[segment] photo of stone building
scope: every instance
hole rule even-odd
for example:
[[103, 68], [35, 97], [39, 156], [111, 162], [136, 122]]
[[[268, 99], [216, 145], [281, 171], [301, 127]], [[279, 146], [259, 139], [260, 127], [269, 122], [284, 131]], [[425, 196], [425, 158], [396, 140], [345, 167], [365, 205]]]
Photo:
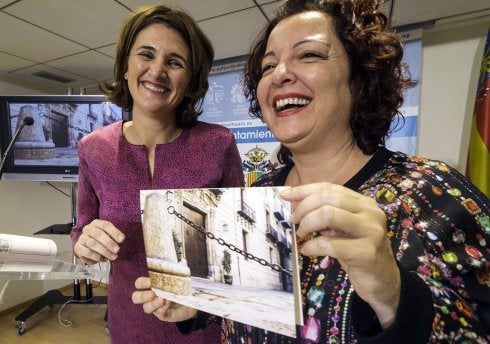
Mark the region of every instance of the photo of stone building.
[[[243, 321], [242, 317], [246, 315], [256, 320], [257, 326], [264, 327], [273, 319], [287, 318], [288, 334], [294, 329], [295, 320], [294, 269], [295, 256], [293, 230], [290, 220], [292, 206], [279, 197], [280, 188], [263, 188], [192, 189], [184, 190], [151, 190], [141, 191], [141, 207], [147, 259], [153, 287], [166, 293], [179, 295], [178, 302], [186, 302], [196, 308], [220, 315], [226, 314], [234, 320]], [[263, 315], [259, 317], [252, 314], [254, 307]], [[268, 328], [280, 332], [282, 324], [277, 327]], [[219, 300], [211, 305], [208, 299]], [[238, 318], [233, 318], [235, 312]], [[266, 319], [261, 318], [267, 314]]]
[[108, 102], [89, 103], [85, 102], [62, 102], [54, 103], [48, 102], [26, 103], [17, 103], [11, 102], [9, 106], [9, 114], [12, 134], [16, 131], [26, 117], [31, 117], [34, 121], [33, 125], [24, 127], [13, 147], [13, 154], [16, 165], [49, 165], [78, 166], [78, 159], [77, 146], [80, 139], [100, 127], [113, 123], [122, 119], [122, 110]]

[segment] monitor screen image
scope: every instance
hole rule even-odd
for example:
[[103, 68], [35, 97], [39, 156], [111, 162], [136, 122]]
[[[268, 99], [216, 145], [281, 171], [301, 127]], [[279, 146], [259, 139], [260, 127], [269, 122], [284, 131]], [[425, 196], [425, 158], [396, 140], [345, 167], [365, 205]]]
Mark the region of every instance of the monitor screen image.
[[111, 103], [103, 96], [74, 95], [58, 96], [0, 96], [0, 133], [1, 153], [5, 152], [16, 131], [27, 117], [31, 117], [35, 121], [31, 126], [24, 126], [12, 148], [5, 163], [3, 178], [20, 180], [76, 182], [78, 173], [78, 153], [77, 146], [80, 139], [97, 129], [116, 122], [129, 119], [129, 114], [119, 107]]

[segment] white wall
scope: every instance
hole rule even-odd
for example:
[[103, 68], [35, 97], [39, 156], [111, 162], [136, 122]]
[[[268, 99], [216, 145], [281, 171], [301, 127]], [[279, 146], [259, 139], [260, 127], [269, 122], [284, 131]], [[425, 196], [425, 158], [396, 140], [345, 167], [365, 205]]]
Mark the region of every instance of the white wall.
[[[48, 184], [39, 182], [26, 182], [2, 180], [0, 184], [0, 232], [4, 233], [31, 236], [36, 232], [53, 224], [65, 224], [71, 221], [71, 204], [70, 199], [52, 188]], [[59, 280], [55, 281], [11, 281], [5, 291], [4, 297], [0, 304], [0, 311], [39, 296], [50, 289], [57, 288], [70, 284], [71, 280]], [[71, 251], [71, 243], [68, 235], [39, 235], [38, 237], [49, 238], [56, 242], [61, 259], [70, 262], [71, 257], [67, 252]], [[56, 186], [69, 194], [71, 189], [67, 186], [56, 182]], [[0, 281], [0, 289], [4, 283]]]
[[[71, 221], [71, 202], [70, 198], [57, 191], [45, 183], [12, 181], [1, 179], [0, 184], [0, 233], [4, 233], [31, 236], [36, 232], [53, 224], [67, 223]], [[70, 279], [56, 281], [11, 281], [5, 289], [4, 296], [0, 303], [0, 311], [37, 297], [51, 289], [61, 287], [71, 283]], [[4, 75], [0, 75], [0, 95], [22, 95], [56, 93], [56, 90], [44, 88], [38, 85], [30, 84], [31, 88], [23, 86], [21, 80]], [[57, 243], [59, 253], [71, 251], [71, 243], [68, 235], [39, 235], [53, 240]], [[60, 183], [53, 184], [66, 193], [70, 195], [70, 184]], [[70, 262], [70, 255], [61, 255], [62, 260]], [[0, 279], [0, 291], [5, 282]]]
[[467, 155], [472, 118], [478, 77], [482, 60], [486, 37], [490, 22], [490, 16], [473, 24], [455, 23], [423, 31], [423, 47], [421, 89], [421, 106], [419, 122], [418, 149], [417, 155], [442, 160], [464, 173]]

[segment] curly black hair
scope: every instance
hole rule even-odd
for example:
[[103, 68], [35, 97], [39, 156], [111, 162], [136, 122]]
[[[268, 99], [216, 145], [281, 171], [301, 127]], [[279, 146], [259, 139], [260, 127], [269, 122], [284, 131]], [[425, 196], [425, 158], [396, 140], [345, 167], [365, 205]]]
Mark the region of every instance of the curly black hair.
[[[252, 46], [247, 65], [243, 75], [244, 93], [250, 103], [250, 112], [252, 117], [263, 119], [257, 96], [257, 87], [262, 75], [261, 63], [267, 46], [268, 39], [272, 31], [279, 22], [297, 14], [309, 11], [316, 11], [327, 15], [333, 19], [336, 34], [343, 44], [349, 58], [350, 72], [350, 86], [352, 97], [352, 107], [350, 126], [357, 144], [365, 154], [373, 154], [380, 145], [384, 145], [394, 119], [404, 120], [399, 110], [403, 102], [403, 90], [414, 86], [417, 82], [411, 79], [407, 66], [402, 62], [403, 52], [402, 41], [398, 35], [389, 28], [388, 19], [380, 9], [382, 1], [369, 0], [287, 0], [277, 10], [274, 17], [260, 33]], [[281, 163], [291, 163], [291, 152], [282, 145], [277, 157]]]

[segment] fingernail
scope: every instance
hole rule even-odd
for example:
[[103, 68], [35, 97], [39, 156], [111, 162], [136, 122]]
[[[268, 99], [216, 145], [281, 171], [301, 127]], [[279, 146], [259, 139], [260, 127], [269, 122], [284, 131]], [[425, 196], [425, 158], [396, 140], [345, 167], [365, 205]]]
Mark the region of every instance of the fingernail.
[[113, 248], [113, 252], [116, 253], [119, 251], [119, 247], [118, 246], [114, 246]]
[[117, 242], [122, 242], [124, 240], [124, 236], [122, 235], [118, 235], [117, 240], [119, 241]]
[[286, 188], [280, 191], [280, 195], [282, 196], [286, 196], [290, 194], [291, 192], [291, 188], [289, 187]]

